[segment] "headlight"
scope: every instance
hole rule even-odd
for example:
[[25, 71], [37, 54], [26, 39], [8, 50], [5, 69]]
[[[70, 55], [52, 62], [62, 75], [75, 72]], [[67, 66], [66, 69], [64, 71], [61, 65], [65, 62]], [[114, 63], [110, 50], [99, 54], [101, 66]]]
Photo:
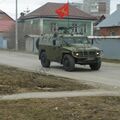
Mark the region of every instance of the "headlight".
[[79, 55], [79, 52], [73, 52], [73, 56], [79, 57], [80, 53]]
[[98, 51], [97, 50], [96, 55], [100, 55], [100, 51]]
[[79, 56], [79, 53], [75, 53], [76, 56]]

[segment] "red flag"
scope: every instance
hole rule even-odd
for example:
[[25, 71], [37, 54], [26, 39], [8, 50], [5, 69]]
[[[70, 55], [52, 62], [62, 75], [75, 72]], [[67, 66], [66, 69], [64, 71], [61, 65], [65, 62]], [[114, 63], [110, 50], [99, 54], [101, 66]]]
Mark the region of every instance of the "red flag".
[[63, 16], [68, 16], [69, 14], [69, 3], [67, 3], [65, 4], [56, 10], [56, 12], [59, 16], [61, 18], [65, 17]]

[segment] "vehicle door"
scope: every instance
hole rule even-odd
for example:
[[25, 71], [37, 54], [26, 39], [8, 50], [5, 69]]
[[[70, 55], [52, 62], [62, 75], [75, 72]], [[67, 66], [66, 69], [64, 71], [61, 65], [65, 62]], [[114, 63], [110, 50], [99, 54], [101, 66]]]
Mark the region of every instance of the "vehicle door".
[[55, 61], [59, 62], [61, 59], [62, 53], [62, 49], [61, 45], [62, 43], [60, 38], [58, 37], [57, 37], [53, 39], [53, 47], [51, 49], [51, 58], [54, 62]]

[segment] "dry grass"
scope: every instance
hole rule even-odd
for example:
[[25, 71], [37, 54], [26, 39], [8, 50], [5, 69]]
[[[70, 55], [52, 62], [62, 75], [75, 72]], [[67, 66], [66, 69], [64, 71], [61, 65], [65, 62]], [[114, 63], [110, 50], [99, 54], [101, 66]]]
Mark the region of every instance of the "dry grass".
[[119, 120], [120, 118], [120, 97], [78, 97], [76, 98], [72, 98], [54, 99], [31, 99], [27, 100], [11, 101], [0, 101], [0, 120]]
[[94, 88], [90, 86], [85, 84], [81, 84], [75, 81], [76, 80], [72, 80], [65, 78], [52, 76], [50, 75], [46, 75], [35, 73], [23, 71], [15, 68], [10, 67], [0, 66], [0, 94], [9, 94], [25, 92], [44, 91], [63, 91], [80, 90]]

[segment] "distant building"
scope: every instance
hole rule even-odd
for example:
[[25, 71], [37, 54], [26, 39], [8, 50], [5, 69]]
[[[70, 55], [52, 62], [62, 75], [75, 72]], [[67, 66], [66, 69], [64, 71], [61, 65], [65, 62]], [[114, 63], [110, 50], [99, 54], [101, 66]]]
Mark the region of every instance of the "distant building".
[[104, 20], [99, 24], [98, 23], [97, 28], [101, 29], [98, 31], [100, 31], [99, 34], [103, 36], [120, 36], [120, 10], [119, 9], [116, 11]]
[[84, 0], [83, 3], [83, 10], [88, 13], [95, 16], [103, 16], [101, 15], [108, 16], [110, 13], [110, 0]]
[[0, 48], [6, 48], [8, 46], [9, 48], [10, 35], [12, 27], [15, 25], [15, 21], [9, 16], [4, 12], [1, 10], [0, 11]]
[[120, 4], [117, 4], [117, 10], [120, 10]]
[[73, 2], [69, 4], [81, 10], [83, 10], [83, 3], [82, 3]]

